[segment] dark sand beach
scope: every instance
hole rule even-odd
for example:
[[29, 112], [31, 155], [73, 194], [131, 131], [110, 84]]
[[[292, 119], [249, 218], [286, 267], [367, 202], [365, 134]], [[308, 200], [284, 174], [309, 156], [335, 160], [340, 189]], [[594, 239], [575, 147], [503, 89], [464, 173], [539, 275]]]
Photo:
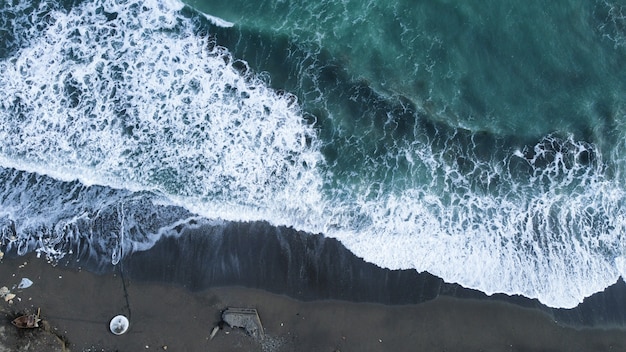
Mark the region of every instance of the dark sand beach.
[[[0, 285], [6, 286], [17, 295], [12, 304], [2, 301], [2, 328], [12, 334], [10, 320], [19, 313], [32, 313], [41, 308], [41, 316], [55, 333], [66, 341], [69, 351], [389, 351], [626, 351], [626, 331], [618, 329], [577, 329], [561, 325], [544, 312], [500, 301], [440, 297], [420, 304], [390, 305], [330, 300], [300, 301], [261, 290], [238, 287], [223, 287], [192, 291], [181, 286], [162, 282], [148, 282], [120, 276], [119, 271], [100, 275], [60, 264], [55, 266], [33, 256], [3, 259], [0, 265]], [[210, 333], [220, 320], [221, 311], [228, 307], [252, 307], [258, 310], [265, 332], [265, 338], [261, 340], [248, 336], [244, 330], [223, 327], [211, 341]], [[118, 313], [130, 316], [131, 326], [126, 334], [117, 337], [108, 331], [109, 320]], [[37, 339], [41, 330], [21, 332], [17, 339], [0, 341], [6, 343], [27, 344], [29, 340]], [[23, 290], [12, 289], [23, 278], [30, 278], [35, 284]]]

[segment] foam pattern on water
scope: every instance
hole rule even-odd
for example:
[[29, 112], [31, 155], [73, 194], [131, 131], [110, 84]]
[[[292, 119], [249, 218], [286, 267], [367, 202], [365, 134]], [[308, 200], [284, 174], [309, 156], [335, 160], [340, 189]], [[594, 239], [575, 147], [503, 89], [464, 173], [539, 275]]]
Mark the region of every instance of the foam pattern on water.
[[[320, 159], [311, 129], [303, 123], [293, 96], [280, 96], [254, 75], [250, 74], [244, 62], [234, 60], [227, 50], [195, 34], [192, 21], [177, 13], [178, 7], [165, 2], [95, 1], [74, 8], [68, 13], [57, 11], [47, 17], [48, 25], [41, 34], [34, 27], [21, 29], [33, 35], [15, 56], [0, 63], [0, 83], [4, 98], [0, 104], [1, 138], [6, 142], [0, 148], [1, 165], [42, 172], [67, 181], [76, 178], [85, 184], [96, 184], [135, 190], [153, 190], [167, 195], [191, 209], [228, 219], [262, 220], [267, 212], [284, 214], [283, 223], [295, 223], [292, 213], [312, 210], [306, 204], [315, 204], [319, 182], [315, 166]], [[214, 205], [205, 206], [207, 199]]]
[[61, 182], [46, 176], [9, 169], [0, 168], [0, 177], [3, 181], [3, 186], [0, 190], [0, 199], [3, 205], [0, 209], [0, 243], [22, 255], [33, 250], [51, 260], [58, 260], [76, 250], [85, 251], [78, 256], [86, 258], [108, 257], [111, 263], [116, 264], [124, 255], [136, 250], [148, 249], [162, 236], [175, 234], [173, 230], [176, 226], [200, 221], [196, 216], [181, 208], [164, 204], [160, 197], [144, 192], [135, 193], [98, 186], [87, 187], [79, 182]]
[[621, 4], [604, 0], [598, 2], [597, 16], [603, 17], [603, 23], [597, 28], [602, 37], [613, 42], [616, 47], [622, 47], [626, 46], [626, 5]]
[[[315, 130], [305, 122], [294, 97], [268, 88], [267, 74], [253, 72], [244, 61], [233, 58], [228, 50], [197, 34], [193, 18], [184, 17], [178, 1], [97, 0], [80, 4], [69, 10], [42, 3], [23, 19], [18, 13], [29, 7], [19, 2], [2, 14], [14, 12], [24, 21], [11, 21], [10, 40], [4, 44], [11, 53], [0, 57], [0, 160], [0, 179], [8, 181], [0, 191], [2, 243], [23, 252], [35, 249], [59, 258], [77, 242], [88, 242], [97, 254], [110, 256], [114, 264], [128, 251], [146, 249], [170, 230], [196, 216], [237, 221], [263, 220], [337, 238], [363, 259], [388, 268], [426, 270], [449, 281], [490, 293], [522, 294], [554, 307], [572, 307], [594, 292], [601, 291], [626, 272], [623, 235], [625, 229], [624, 194], [616, 178], [607, 177], [609, 166], [596, 146], [570, 137], [551, 136], [519, 150], [500, 149], [478, 142], [478, 134], [463, 140], [454, 133], [429, 134], [418, 127], [403, 136], [375, 135], [374, 149], [351, 149], [359, 163], [344, 182], [323, 159]], [[343, 139], [327, 143], [363, 142], [359, 135], [344, 137], [341, 130], [331, 132]]]
[[624, 104], [623, 93], [625, 89], [621, 59], [624, 55], [624, 2], [603, 0], [590, 1], [574, 0], [547, 4], [493, 1], [481, 2], [430, 1], [417, 3], [398, 0], [380, 2], [359, 0], [291, 2], [268, 0], [232, 0], [227, 2], [204, 1], [187, 1], [195, 6], [235, 22], [245, 30], [251, 30], [266, 35], [286, 36], [298, 47], [313, 52], [320, 51], [332, 56], [352, 79], [366, 81], [371, 88], [388, 97], [401, 95], [429, 112], [429, 118], [459, 127], [505, 135], [539, 138], [555, 131], [573, 131], [592, 128], [605, 120], [596, 120], [586, 111], [588, 107]]
[[414, 268], [427, 271], [453, 282], [488, 293], [504, 292], [536, 298], [548, 305], [558, 307], [574, 307], [584, 298], [614, 283], [625, 270], [616, 263], [624, 256], [623, 234], [626, 230], [625, 194], [618, 184], [606, 179], [600, 156], [591, 144], [549, 136], [533, 147], [516, 151], [500, 160], [481, 161], [474, 155], [449, 154], [450, 150], [405, 150], [416, 165], [419, 160], [433, 171], [432, 183], [424, 186], [415, 186], [372, 201], [365, 196], [358, 198], [352, 210], [336, 214], [335, 231], [342, 232], [341, 224], [352, 223], [367, 224], [357, 233], [346, 231], [337, 236], [356, 254], [385, 267], [399, 269]]

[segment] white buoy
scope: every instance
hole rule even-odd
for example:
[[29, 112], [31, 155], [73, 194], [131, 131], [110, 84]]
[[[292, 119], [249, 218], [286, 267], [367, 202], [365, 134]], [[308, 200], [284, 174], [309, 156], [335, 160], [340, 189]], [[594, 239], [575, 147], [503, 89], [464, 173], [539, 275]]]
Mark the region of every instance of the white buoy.
[[128, 330], [129, 326], [129, 320], [123, 315], [116, 315], [110, 322], [110, 330], [113, 334], [117, 335], [121, 335], [123, 334]]

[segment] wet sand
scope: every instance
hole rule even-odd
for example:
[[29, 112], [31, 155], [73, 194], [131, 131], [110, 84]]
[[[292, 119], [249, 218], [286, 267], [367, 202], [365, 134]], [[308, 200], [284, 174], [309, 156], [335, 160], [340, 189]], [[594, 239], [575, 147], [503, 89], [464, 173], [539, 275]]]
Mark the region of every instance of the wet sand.
[[[7, 286], [17, 295], [12, 304], [1, 300], [2, 326], [11, 329], [10, 319], [20, 313], [41, 311], [42, 318], [50, 324], [52, 330], [66, 340], [70, 351], [364, 351], [626, 351], [626, 331], [617, 329], [576, 329], [562, 326], [543, 312], [503, 302], [442, 297], [423, 303], [411, 305], [389, 305], [327, 300], [304, 302], [260, 290], [237, 287], [223, 287], [194, 292], [180, 286], [159, 282], [143, 282], [121, 277], [119, 272], [101, 275], [60, 265], [53, 267], [44, 260], [29, 256], [3, 260], [0, 264], [0, 286]], [[228, 307], [251, 307], [257, 309], [265, 330], [263, 341], [249, 336], [242, 329], [223, 327], [211, 341], [210, 333], [220, 320], [221, 311]], [[131, 327], [126, 334], [117, 337], [108, 331], [109, 319], [118, 314], [124, 314], [130, 317]], [[12, 289], [25, 276], [35, 283], [24, 290]], [[36, 337], [37, 332], [23, 335], [22, 343]]]

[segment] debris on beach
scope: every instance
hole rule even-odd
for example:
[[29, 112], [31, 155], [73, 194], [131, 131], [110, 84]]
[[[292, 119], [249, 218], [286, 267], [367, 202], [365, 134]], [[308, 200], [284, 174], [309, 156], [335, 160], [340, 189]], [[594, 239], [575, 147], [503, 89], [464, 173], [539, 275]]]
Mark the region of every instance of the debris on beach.
[[0, 251], [0, 262], [2, 260], [4, 256], [4, 252]]
[[210, 334], [209, 340], [212, 340], [216, 335], [220, 328], [218, 324], [217, 326], [215, 326], [212, 330]]
[[0, 298], [4, 298], [5, 302], [7, 302], [10, 304], [14, 303], [13, 302], [13, 300], [16, 296], [16, 294], [10, 292], [10, 290], [5, 286], [4, 286], [0, 288]]
[[18, 317], [12, 321], [12, 324], [18, 328], [23, 329], [30, 329], [37, 328], [39, 327], [39, 323], [41, 320], [38, 315], [34, 314], [30, 314], [28, 315], [23, 315], [19, 317]]
[[40, 315], [41, 310], [37, 309], [37, 314], [30, 314], [26, 312], [17, 313], [21, 316], [13, 316], [14, 320], [6, 319], [7, 324], [10, 320], [15, 329], [9, 329], [0, 325], [0, 351], [11, 351], [34, 352], [46, 351], [47, 352], [68, 352], [67, 341], [63, 336], [56, 332], [56, 329], [50, 327], [49, 323], [42, 319]]
[[18, 328], [23, 329], [31, 329], [38, 328], [41, 321], [40, 316], [40, 311], [39, 308], [37, 314], [28, 314], [20, 316], [16, 318], [11, 323]]
[[253, 337], [263, 339], [264, 337], [264, 330], [259, 317], [257, 310], [252, 308], [228, 308], [222, 312], [222, 321], [229, 325], [232, 328], [243, 328], [247, 333]]
[[28, 288], [33, 285], [33, 281], [27, 278], [22, 278], [20, 283], [18, 284], [17, 288], [20, 289], [24, 289]]

